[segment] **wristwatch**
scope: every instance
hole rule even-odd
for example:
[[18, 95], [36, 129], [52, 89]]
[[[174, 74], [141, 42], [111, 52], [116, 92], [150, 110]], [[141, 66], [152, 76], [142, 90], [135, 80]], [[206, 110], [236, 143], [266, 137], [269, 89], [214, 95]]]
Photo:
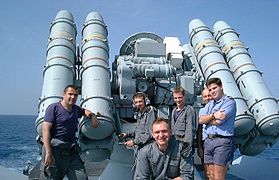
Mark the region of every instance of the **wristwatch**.
[[211, 117], [213, 121], [214, 120], [216, 119], [214, 115], [214, 114], [213, 112]]
[[88, 117], [91, 119], [94, 115], [95, 117], [95, 114], [94, 113], [90, 113]]

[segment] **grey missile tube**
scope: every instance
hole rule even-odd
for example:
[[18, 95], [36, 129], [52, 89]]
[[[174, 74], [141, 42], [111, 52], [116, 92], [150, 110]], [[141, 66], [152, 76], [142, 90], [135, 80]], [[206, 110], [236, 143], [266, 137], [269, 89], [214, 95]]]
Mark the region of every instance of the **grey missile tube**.
[[279, 133], [279, 107], [275, 98], [271, 94], [269, 90], [265, 84], [261, 74], [256, 67], [252, 61], [251, 57], [247, 49], [244, 45], [239, 38], [239, 34], [224, 21], [219, 21], [214, 24], [214, 32], [215, 38], [219, 43], [221, 47], [227, 58], [227, 62], [233, 73], [234, 77], [243, 96], [247, 101], [249, 107], [256, 120], [256, 124], [261, 134], [266, 135], [275, 135]]
[[74, 19], [71, 13], [65, 10], [61, 10], [63, 11], [59, 11], [54, 20], [51, 24], [50, 29], [50, 35], [48, 43], [46, 57], [47, 61], [43, 72], [43, 81], [42, 92], [41, 96], [39, 100], [38, 111], [39, 115], [35, 122], [36, 126], [37, 133], [42, 137], [42, 125], [44, 118], [46, 108], [51, 104], [58, 101], [62, 99], [63, 91], [66, 86], [74, 83], [75, 75], [75, 68], [76, 50], [76, 26], [74, 22]]
[[[190, 22], [189, 26], [190, 44], [194, 49], [194, 53], [206, 80], [213, 77], [217, 77], [221, 79], [223, 84], [224, 91], [227, 95], [231, 96], [235, 99], [237, 106], [237, 114], [235, 122], [235, 136], [239, 136], [247, 134], [255, 125], [255, 121], [253, 117], [250, 113], [247, 106], [245, 101], [242, 96], [235, 82], [231, 72], [228, 67], [222, 53], [215, 40], [211, 31], [200, 19], [195, 19]], [[243, 139], [239, 139], [237, 143], [244, 144]]]
[[98, 12], [92, 12], [87, 15], [85, 23], [82, 30], [82, 48], [81, 46], [82, 54], [82, 69], [81, 73], [82, 81], [82, 93], [81, 106], [89, 109], [95, 113], [100, 113], [100, 116], [98, 118], [100, 122], [100, 126], [96, 129], [92, 129], [91, 122], [86, 119], [82, 119], [80, 122], [80, 129], [83, 134], [87, 137], [91, 139], [98, 140], [104, 139], [112, 135], [115, 130], [115, 123], [113, 117], [113, 104], [111, 100], [110, 74], [109, 67], [109, 49], [107, 37], [108, 33], [102, 17]]

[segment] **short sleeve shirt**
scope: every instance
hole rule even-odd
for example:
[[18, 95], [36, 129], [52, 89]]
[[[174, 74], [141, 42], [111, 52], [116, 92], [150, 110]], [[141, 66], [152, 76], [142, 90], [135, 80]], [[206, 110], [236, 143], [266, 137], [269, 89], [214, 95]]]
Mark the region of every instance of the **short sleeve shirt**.
[[[202, 131], [202, 140], [205, 140], [207, 136], [205, 130], [206, 125], [205, 124], [201, 125], [203, 126]], [[203, 115], [207, 115], [204, 107], [200, 109], [199, 112], [199, 117]]]
[[236, 104], [235, 100], [225, 95], [218, 101], [216, 101], [212, 100], [206, 104], [202, 113], [209, 114], [211, 114], [220, 110], [224, 110], [225, 113], [227, 117], [225, 120], [220, 120], [218, 121], [222, 124], [218, 125], [213, 125], [207, 124], [205, 128], [206, 134], [217, 134], [225, 136], [233, 136], [234, 134], [234, 123], [236, 115]]
[[56, 138], [66, 142], [72, 142], [76, 141], [75, 133], [77, 132], [78, 128], [78, 120], [83, 114], [83, 109], [76, 105], [73, 106], [71, 111], [66, 110], [59, 101], [58, 103], [54, 103], [48, 106], [45, 113], [44, 121], [52, 123], [51, 134], [51, 138]]

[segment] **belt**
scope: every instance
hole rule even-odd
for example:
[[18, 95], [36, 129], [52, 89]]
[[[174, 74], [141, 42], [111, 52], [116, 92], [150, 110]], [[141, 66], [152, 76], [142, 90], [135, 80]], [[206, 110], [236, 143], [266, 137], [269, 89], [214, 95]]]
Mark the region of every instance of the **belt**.
[[53, 147], [59, 151], [62, 156], [67, 156], [75, 154], [77, 154], [81, 151], [79, 145], [77, 144], [71, 144], [73, 145], [67, 148], [63, 149], [62, 149], [58, 147]]
[[233, 136], [225, 136], [217, 134], [209, 134], [208, 133], [207, 138], [211, 139], [218, 138], [230, 138]]

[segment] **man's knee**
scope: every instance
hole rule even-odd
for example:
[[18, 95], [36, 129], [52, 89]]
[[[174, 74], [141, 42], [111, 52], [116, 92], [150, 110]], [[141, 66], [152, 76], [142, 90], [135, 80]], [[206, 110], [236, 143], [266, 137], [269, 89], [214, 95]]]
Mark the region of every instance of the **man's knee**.
[[213, 180], [214, 178], [214, 165], [210, 163], [206, 163], [208, 164], [205, 164], [206, 168], [206, 178], [209, 180]]

